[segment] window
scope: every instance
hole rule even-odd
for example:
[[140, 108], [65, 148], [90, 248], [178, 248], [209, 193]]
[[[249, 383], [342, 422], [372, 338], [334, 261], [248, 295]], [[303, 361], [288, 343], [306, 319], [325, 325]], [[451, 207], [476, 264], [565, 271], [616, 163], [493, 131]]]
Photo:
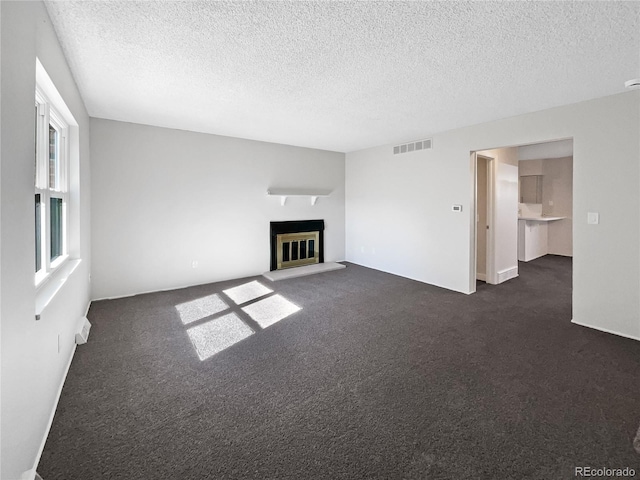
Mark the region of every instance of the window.
[[41, 90], [37, 87], [35, 102], [36, 128], [35, 169], [35, 277], [36, 285], [40, 284], [47, 276], [65, 261], [68, 256], [67, 243], [68, 219], [67, 209], [68, 201], [68, 170], [69, 166], [68, 137], [69, 126]]

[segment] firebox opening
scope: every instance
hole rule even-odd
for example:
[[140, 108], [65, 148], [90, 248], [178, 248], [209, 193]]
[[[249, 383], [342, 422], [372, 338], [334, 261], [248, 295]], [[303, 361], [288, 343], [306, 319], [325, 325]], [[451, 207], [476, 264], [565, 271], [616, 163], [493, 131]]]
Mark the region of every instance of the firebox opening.
[[280, 269], [319, 263], [319, 232], [309, 232], [286, 234], [278, 234], [276, 251], [277, 253], [277, 269]]
[[324, 220], [304, 220], [301, 221], [271, 222], [271, 271], [320, 263], [324, 263], [323, 242]]

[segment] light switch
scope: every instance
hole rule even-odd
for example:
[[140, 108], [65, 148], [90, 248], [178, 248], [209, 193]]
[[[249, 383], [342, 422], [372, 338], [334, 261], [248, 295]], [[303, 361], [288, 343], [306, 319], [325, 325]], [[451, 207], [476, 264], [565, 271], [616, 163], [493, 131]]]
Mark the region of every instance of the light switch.
[[595, 212], [588, 212], [588, 224], [594, 224], [592, 225], [599, 224], [599, 213]]
[[551, 200], [549, 200], [548, 203], [549, 206], [553, 206], [553, 201]]

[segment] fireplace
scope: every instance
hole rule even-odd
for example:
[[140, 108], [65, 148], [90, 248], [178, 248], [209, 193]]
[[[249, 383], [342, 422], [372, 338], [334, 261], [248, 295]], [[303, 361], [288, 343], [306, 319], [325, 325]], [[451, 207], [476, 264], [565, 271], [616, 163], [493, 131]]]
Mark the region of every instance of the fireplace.
[[270, 222], [270, 254], [271, 260], [270, 267], [271, 271], [312, 264], [324, 263], [324, 253], [323, 249], [324, 239], [324, 220], [304, 220], [296, 221]]

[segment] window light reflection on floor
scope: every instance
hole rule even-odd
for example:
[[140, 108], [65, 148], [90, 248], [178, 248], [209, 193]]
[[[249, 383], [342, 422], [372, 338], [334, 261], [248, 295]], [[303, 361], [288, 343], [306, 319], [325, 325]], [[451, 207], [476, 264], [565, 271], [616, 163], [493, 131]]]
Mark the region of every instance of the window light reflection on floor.
[[259, 282], [254, 280], [254, 281], [235, 287], [223, 291], [223, 293], [233, 300], [238, 305], [273, 292], [274, 291], [266, 287]]
[[187, 332], [196, 350], [200, 360], [204, 360], [248, 337], [255, 332], [249, 327], [233, 312], [223, 316], [193, 327], [187, 330]]
[[183, 324], [188, 324], [207, 317], [221, 312], [227, 309], [228, 305], [222, 300], [218, 294], [208, 295], [191, 301], [176, 305], [175, 307], [180, 317]]
[[242, 310], [263, 328], [267, 327], [302, 309], [295, 305], [280, 295], [276, 294], [242, 308]]

